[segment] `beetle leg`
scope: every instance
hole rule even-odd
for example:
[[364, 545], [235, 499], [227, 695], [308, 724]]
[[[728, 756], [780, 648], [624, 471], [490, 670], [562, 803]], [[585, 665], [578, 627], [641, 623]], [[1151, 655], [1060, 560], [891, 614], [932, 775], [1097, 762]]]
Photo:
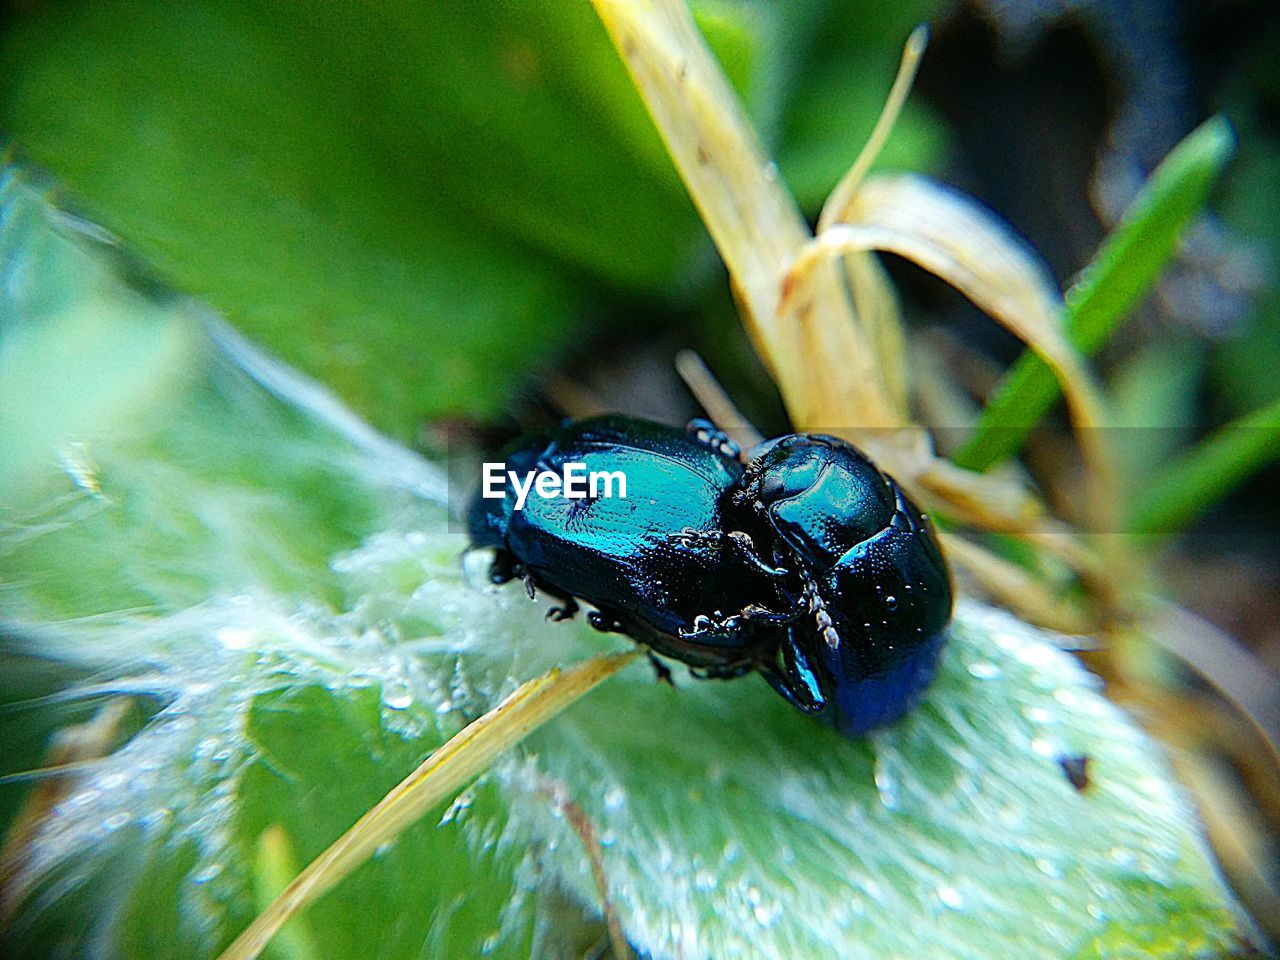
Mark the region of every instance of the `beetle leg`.
[[789, 638], [781, 647], [781, 663], [764, 663], [759, 668], [759, 672], [775, 691], [800, 711], [811, 715], [821, 713], [828, 706], [828, 701], [806, 652], [793, 639]]
[[516, 577], [522, 575], [521, 565], [515, 560], [514, 555], [504, 549], [498, 549], [495, 553], [494, 559], [489, 570], [489, 581], [495, 585], [503, 585]]
[[532, 574], [522, 570], [519, 574], [522, 577], [526, 592], [530, 600], [536, 600], [536, 585]]
[[609, 616], [598, 610], [593, 610], [588, 613], [588, 622], [590, 626], [600, 632], [611, 633], [619, 633], [624, 632], [621, 623]]
[[789, 571], [785, 568], [770, 566], [759, 554], [749, 534], [741, 531], [732, 531], [727, 534], [729, 540], [745, 560], [757, 570], [770, 576], [782, 577], [787, 575]]
[[753, 668], [751, 664], [737, 663], [733, 664], [723, 664], [698, 667], [689, 666], [689, 673], [698, 680], [726, 680], [735, 679], [748, 673]]
[[579, 606], [573, 597], [567, 597], [560, 598], [560, 604], [549, 607], [546, 613], [546, 619], [556, 622], [572, 619], [579, 611]]
[[649, 651], [647, 655], [651, 665], [655, 672], [658, 682], [664, 683], [674, 689], [675, 685], [672, 672], [665, 664], [661, 662], [653, 652]]
[[757, 623], [784, 624], [792, 622], [796, 617], [796, 613], [780, 613], [756, 604], [749, 604], [741, 610], [727, 616], [721, 615], [718, 610], [715, 616], [700, 614], [695, 616], [691, 626], [680, 628], [679, 634], [682, 639], [695, 641], [708, 636], [729, 636], [738, 632], [748, 622]]
[[686, 527], [678, 533], [669, 535], [679, 546], [689, 549], [700, 547], [723, 549], [727, 544], [754, 569], [769, 576], [781, 577], [787, 575], [789, 571], [785, 568], [771, 566], [760, 556], [749, 534], [741, 531], [726, 532], [718, 529], [702, 530]]
[[728, 436], [726, 432], [718, 428], [710, 421], [699, 417], [689, 421], [686, 428], [688, 433], [698, 441], [727, 459], [742, 462], [742, 452], [740, 446]]

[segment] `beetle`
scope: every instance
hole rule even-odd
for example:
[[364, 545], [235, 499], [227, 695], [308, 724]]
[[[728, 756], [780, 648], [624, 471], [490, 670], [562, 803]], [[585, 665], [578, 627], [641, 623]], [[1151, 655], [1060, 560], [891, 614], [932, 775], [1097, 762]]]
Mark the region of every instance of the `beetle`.
[[738, 446], [706, 421], [694, 421], [684, 431], [648, 421], [609, 416], [565, 424], [520, 440], [505, 452], [505, 469], [520, 475], [533, 471], [561, 472], [566, 464], [584, 464], [588, 471], [621, 471], [627, 478], [626, 498], [529, 497], [520, 510], [509, 481], [502, 499], [476, 497], [469, 513], [472, 544], [496, 549], [490, 579], [499, 584], [520, 576], [532, 596], [539, 589], [561, 601], [548, 612], [554, 620], [574, 616], [580, 599], [595, 607], [588, 620], [598, 630], [624, 633], [660, 653], [684, 662], [710, 678], [732, 678], [758, 668], [776, 652], [780, 626], [796, 616], [779, 585], [786, 572], [765, 563], [747, 532], [734, 529], [725, 519], [744, 471]]
[[769, 678], [776, 690], [804, 712], [818, 715], [846, 734], [857, 735], [897, 719], [914, 705], [932, 679], [951, 616], [953, 595], [949, 572], [930, 523], [896, 483], [853, 446], [831, 435], [793, 434], [762, 444], [752, 451], [734, 505], [752, 511], [767, 528], [773, 562], [791, 569], [790, 594], [804, 605], [807, 615], [788, 626], [788, 640], [781, 644], [783, 677]]
[[699, 676], [727, 679], [758, 671], [790, 704], [855, 737], [908, 711], [931, 680], [953, 602], [949, 574], [930, 525], [897, 485], [854, 448], [832, 436], [794, 434], [760, 445], [746, 458], [727, 436], [706, 421], [694, 420], [685, 431], [650, 422], [613, 416], [564, 424], [518, 441], [505, 453], [505, 470], [560, 472], [567, 463], [626, 474], [629, 488], [626, 499], [531, 497], [520, 510], [509, 483], [500, 499], [477, 497], [468, 516], [472, 543], [496, 550], [489, 577], [497, 584], [521, 577], [532, 598], [539, 588], [561, 601], [548, 615], [559, 620], [574, 615], [582, 599], [596, 608], [588, 618], [596, 629], [620, 632], [692, 667]]

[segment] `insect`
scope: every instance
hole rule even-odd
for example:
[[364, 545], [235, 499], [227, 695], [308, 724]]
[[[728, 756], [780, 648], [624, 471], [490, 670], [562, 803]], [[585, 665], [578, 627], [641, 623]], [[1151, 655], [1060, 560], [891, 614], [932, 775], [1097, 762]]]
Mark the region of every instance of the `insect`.
[[496, 550], [490, 576], [495, 584], [521, 577], [532, 597], [538, 589], [560, 600], [548, 615], [559, 620], [575, 615], [580, 599], [595, 608], [588, 620], [599, 630], [625, 633], [657, 652], [688, 664], [698, 676], [727, 679], [758, 671], [789, 703], [852, 736], [895, 719], [910, 708], [931, 679], [951, 610], [951, 585], [941, 553], [926, 521], [897, 486], [850, 445], [831, 437], [796, 434], [760, 445], [747, 456], [710, 422], [694, 420], [686, 430], [615, 416], [569, 423], [519, 440], [505, 455], [506, 476], [562, 472], [568, 464], [583, 464], [587, 472], [621, 472], [627, 479], [626, 497], [538, 496], [520, 500], [509, 481], [499, 498], [477, 497], [469, 514], [472, 543]]
[[584, 464], [587, 471], [620, 472], [626, 476], [627, 496], [606, 498], [529, 497], [520, 511], [515, 509], [517, 497], [509, 482], [503, 499], [476, 498], [468, 521], [473, 544], [497, 549], [490, 579], [499, 584], [520, 576], [532, 596], [537, 588], [561, 600], [549, 613], [555, 620], [574, 616], [582, 599], [596, 608], [588, 620], [598, 630], [625, 633], [656, 651], [699, 669], [708, 677], [733, 678], [753, 669], [776, 648], [777, 629], [791, 619], [778, 584], [784, 573], [765, 562], [747, 532], [736, 530], [727, 516], [744, 469], [737, 446], [705, 422], [696, 421], [686, 430], [615, 416], [569, 423], [522, 439], [506, 452], [505, 469], [516, 476], [534, 471], [560, 474], [568, 463]]
[[928, 522], [896, 484], [850, 444], [829, 435], [793, 434], [762, 444], [753, 451], [734, 503], [754, 513], [767, 528], [761, 539], [771, 545], [771, 560], [795, 572], [783, 581], [804, 612], [789, 626], [781, 650], [784, 676], [771, 684], [801, 710], [822, 716], [843, 732], [855, 735], [899, 718], [917, 701], [932, 679], [952, 610], [952, 588], [944, 558]]

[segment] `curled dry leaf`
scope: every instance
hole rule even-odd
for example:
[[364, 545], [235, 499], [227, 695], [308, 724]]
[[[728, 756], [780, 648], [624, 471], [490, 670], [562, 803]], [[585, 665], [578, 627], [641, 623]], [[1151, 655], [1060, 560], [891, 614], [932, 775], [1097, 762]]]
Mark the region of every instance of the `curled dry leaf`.
[[811, 260], [841, 253], [880, 250], [902, 255], [945, 280], [1034, 349], [1059, 379], [1096, 485], [1088, 503], [1097, 514], [1089, 518], [1097, 529], [1114, 530], [1114, 518], [1105, 514], [1114, 509], [1107, 454], [1102, 445], [1103, 405], [1101, 396], [1063, 330], [1061, 298], [1048, 275], [1030, 249], [976, 202], [925, 178], [910, 174], [868, 178], [835, 215], [836, 221], [805, 248], [792, 269], [801, 272]]
[[[923, 28], [913, 33], [884, 111], [864, 151], [833, 192], [814, 236], [757, 140], [740, 105], [680, 0], [593, 0], [644, 99], [727, 266], [753, 344], [776, 381], [793, 424], [799, 429], [832, 431], [864, 447], [929, 507], [977, 529], [1043, 533], [1053, 527], [1043, 503], [1018, 475], [987, 476], [965, 471], [936, 456], [929, 433], [910, 420], [901, 314], [894, 292], [872, 251], [890, 251], [911, 259], [950, 283], [1035, 349], [1060, 379], [1091, 475], [1090, 522], [1096, 529], [1111, 529], [1110, 472], [1099, 426], [1103, 420], [1101, 399], [1080, 359], [1062, 333], [1062, 299], [1031, 251], [979, 204], [917, 176], [866, 177], [909, 89], [927, 36]], [[1089, 549], [1074, 540], [1058, 556], [1089, 556]], [[952, 558], [967, 568], [977, 546]]]

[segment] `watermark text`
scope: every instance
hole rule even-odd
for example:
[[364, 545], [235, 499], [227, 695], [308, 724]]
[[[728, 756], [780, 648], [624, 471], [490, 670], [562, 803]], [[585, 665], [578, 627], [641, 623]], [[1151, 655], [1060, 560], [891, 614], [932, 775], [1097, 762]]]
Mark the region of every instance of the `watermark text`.
[[624, 471], [588, 471], [585, 463], [565, 463], [560, 473], [550, 470], [526, 471], [522, 477], [517, 471], [506, 470], [504, 463], [485, 462], [483, 467], [482, 497], [490, 499], [501, 499], [506, 496], [508, 485], [515, 496], [514, 510], [522, 510], [531, 492], [544, 499], [564, 498], [577, 499], [626, 498], [626, 477]]

